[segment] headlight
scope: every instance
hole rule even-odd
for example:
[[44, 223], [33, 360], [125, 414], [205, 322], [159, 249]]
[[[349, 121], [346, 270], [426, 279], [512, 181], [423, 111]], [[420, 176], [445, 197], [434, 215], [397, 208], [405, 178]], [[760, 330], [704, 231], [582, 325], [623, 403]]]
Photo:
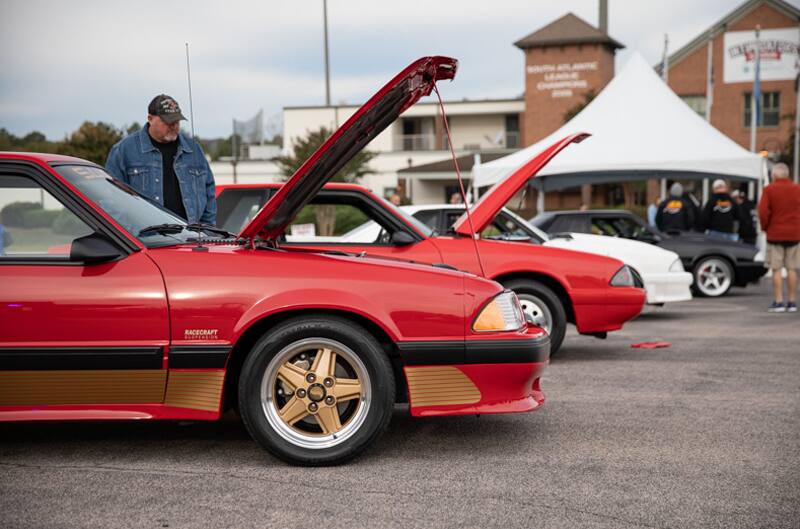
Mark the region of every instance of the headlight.
[[680, 259], [676, 259], [671, 265], [669, 269], [669, 272], [685, 272], [684, 268]]
[[525, 325], [524, 315], [518, 299], [515, 293], [511, 291], [505, 291], [496, 297], [482, 309], [472, 326], [473, 331], [477, 332], [508, 331], [520, 329]]
[[632, 287], [636, 286], [636, 283], [632, 269], [629, 266], [625, 265], [618, 270], [612, 278], [610, 282], [610, 286], [623, 287]]

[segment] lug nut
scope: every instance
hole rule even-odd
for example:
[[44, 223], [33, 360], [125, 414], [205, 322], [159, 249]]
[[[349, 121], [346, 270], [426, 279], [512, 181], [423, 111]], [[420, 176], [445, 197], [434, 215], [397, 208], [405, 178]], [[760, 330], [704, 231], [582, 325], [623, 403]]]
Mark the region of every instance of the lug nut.
[[309, 404], [308, 409], [309, 411], [313, 413], [317, 411], [318, 409], [318, 405], [314, 402], [313, 402]]
[[333, 396], [329, 395], [325, 398], [325, 403], [328, 405], [333, 405], [335, 401], [335, 399]]
[[324, 379], [324, 382], [323, 382], [326, 387], [332, 387], [334, 383], [334, 379], [330, 377]]
[[305, 398], [306, 394], [306, 391], [303, 389], [298, 389], [297, 392], [297, 396], [300, 398]]
[[307, 373], [306, 380], [310, 383], [311, 383], [315, 382], [316, 378], [316, 377], [313, 373], [309, 373], [308, 375]]

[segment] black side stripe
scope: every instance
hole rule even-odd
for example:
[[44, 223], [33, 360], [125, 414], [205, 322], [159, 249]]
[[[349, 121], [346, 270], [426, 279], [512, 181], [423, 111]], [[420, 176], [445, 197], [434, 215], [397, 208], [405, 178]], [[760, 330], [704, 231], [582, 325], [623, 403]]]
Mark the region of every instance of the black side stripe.
[[232, 348], [230, 346], [204, 345], [193, 345], [191, 346], [175, 346], [170, 349], [169, 356], [169, 368], [224, 368], [226, 364], [228, 356]]
[[453, 341], [398, 342], [398, 346], [404, 365], [442, 365], [465, 364], [490, 364], [544, 362], [549, 359], [550, 349], [550, 340], [548, 336], [543, 337], [517, 340], [477, 340]]
[[35, 348], [0, 348], [0, 370], [91, 370], [158, 369], [162, 368], [163, 347], [144, 348], [136, 347], [77, 347], [61, 348], [37, 347]]

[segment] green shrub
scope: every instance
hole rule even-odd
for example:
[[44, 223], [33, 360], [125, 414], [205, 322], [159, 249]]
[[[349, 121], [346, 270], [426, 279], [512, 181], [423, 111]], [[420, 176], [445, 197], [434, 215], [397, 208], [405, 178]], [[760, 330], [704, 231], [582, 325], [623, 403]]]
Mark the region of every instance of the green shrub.
[[33, 209], [23, 212], [23, 227], [30, 228], [48, 228], [52, 227], [57, 217], [61, 214], [61, 210]]
[[0, 212], [0, 222], [6, 226], [17, 227], [26, 227], [25, 220], [25, 213], [34, 210], [41, 210], [43, 209], [41, 204], [37, 202], [14, 202], [5, 206]]
[[82, 222], [72, 213], [65, 209], [59, 212], [53, 223], [53, 231], [58, 234], [74, 236], [85, 235], [87, 232], [87, 226]]

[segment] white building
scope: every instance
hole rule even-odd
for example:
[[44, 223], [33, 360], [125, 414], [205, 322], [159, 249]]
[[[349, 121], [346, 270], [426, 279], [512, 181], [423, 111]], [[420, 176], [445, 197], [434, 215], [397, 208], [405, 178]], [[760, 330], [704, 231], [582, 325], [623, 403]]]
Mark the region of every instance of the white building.
[[[366, 176], [361, 183], [377, 193], [385, 196], [392, 193], [399, 184], [413, 203], [433, 203], [445, 201], [451, 191], [449, 180], [433, 181], [428, 178], [424, 184], [416, 185], [413, 174], [398, 177], [399, 170], [451, 159], [437, 102], [425, 102], [414, 105], [369, 144], [366, 149], [378, 154], [369, 164], [374, 173]], [[520, 147], [520, 117], [524, 109], [524, 101], [520, 99], [445, 102], [445, 107], [457, 156], [483, 151], [509, 152]], [[360, 108], [356, 105], [330, 106], [285, 107], [283, 111], [283, 127], [284, 151], [289, 153], [295, 140], [304, 136], [310, 131], [325, 127], [333, 131]]]

